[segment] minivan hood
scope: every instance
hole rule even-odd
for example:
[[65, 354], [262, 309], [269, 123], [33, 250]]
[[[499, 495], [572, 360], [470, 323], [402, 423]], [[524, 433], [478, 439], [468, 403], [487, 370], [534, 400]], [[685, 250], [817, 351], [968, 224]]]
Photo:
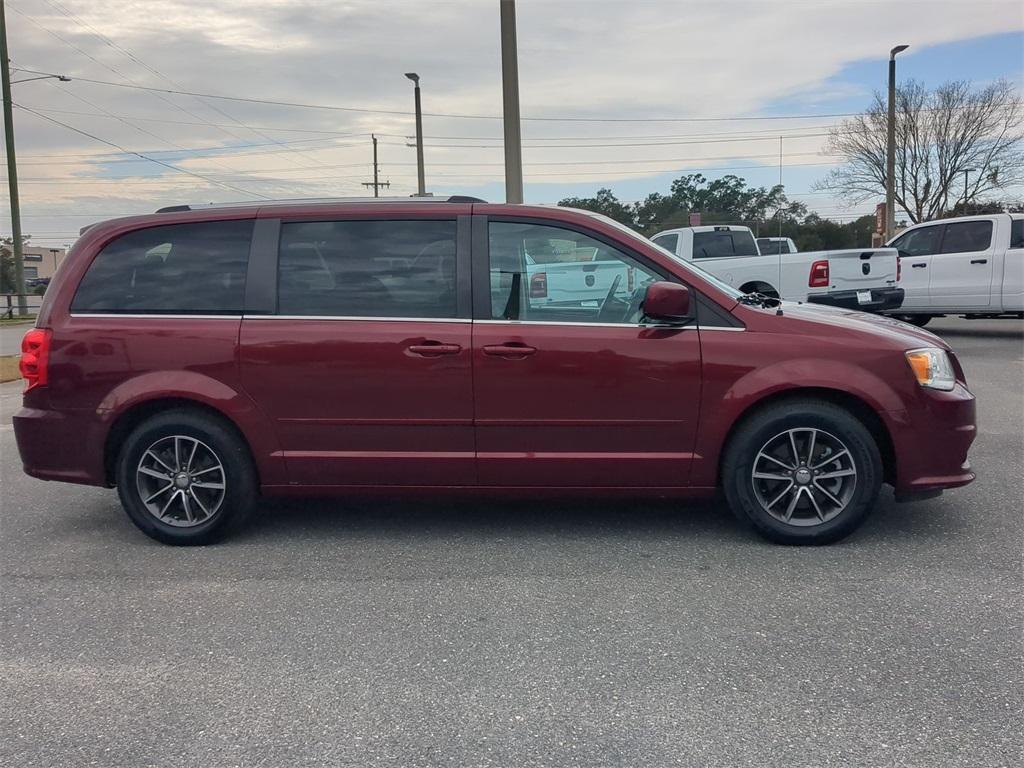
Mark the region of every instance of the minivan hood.
[[803, 323], [810, 323], [821, 327], [826, 326], [830, 329], [842, 330], [873, 335], [903, 349], [909, 349], [925, 347], [936, 347], [948, 350], [951, 349], [945, 341], [931, 332], [888, 316], [824, 306], [793, 302], [782, 302], [783, 317]]

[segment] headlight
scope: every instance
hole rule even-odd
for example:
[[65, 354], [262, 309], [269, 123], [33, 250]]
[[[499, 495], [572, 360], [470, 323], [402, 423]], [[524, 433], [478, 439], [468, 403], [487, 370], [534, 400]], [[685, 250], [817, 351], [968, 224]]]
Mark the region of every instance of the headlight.
[[946, 391], [954, 389], [956, 379], [953, 367], [948, 355], [944, 350], [936, 348], [925, 348], [907, 351], [905, 356], [920, 386]]

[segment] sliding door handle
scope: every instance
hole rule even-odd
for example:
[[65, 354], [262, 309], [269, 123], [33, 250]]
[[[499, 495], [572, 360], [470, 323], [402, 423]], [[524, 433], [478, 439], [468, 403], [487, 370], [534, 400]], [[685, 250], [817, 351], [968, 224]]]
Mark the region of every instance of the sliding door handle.
[[462, 349], [461, 345], [427, 341], [424, 343], [411, 345], [406, 349], [410, 354], [425, 357], [436, 357], [444, 355], [451, 355], [458, 354]]

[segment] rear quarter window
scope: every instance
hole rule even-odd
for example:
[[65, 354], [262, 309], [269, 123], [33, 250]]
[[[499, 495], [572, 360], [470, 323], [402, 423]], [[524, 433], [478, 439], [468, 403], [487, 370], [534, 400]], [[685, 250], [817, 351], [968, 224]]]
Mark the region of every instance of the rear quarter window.
[[653, 239], [654, 243], [674, 254], [676, 253], [679, 238], [679, 234], [671, 234], [659, 236]]
[[140, 230], [123, 235], [105, 246], [95, 258], [80, 283], [71, 306], [71, 312], [92, 313], [240, 314], [243, 310], [245, 283], [253, 224], [251, 220], [168, 225]]
[[1010, 248], [1015, 249], [1020, 249], [1024, 248], [1024, 219], [1017, 219], [1012, 221], [1011, 227]]

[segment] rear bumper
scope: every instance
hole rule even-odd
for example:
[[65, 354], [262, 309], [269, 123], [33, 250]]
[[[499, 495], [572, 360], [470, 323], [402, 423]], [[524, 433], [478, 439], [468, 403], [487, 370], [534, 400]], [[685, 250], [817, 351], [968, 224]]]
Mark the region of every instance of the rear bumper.
[[975, 422], [975, 399], [966, 388], [958, 384], [952, 392], [926, 390], [910, 410], [887, 413], [897, 425], [892, 434], [897, 462], [897, 475], [895, 485], [896, 495], [909, 496], [921, 495], [932, 491], [968, 485], [976, 477], [968, 459], [968, 451], [977, 434]]
[[857, 294], [868, 292], [852, 290], [831, 292], [822, 294], [812, 294], [808, 296], [808, 302], [848, 309], [870, 312], [878, 312], [895, 310], [902, 306], [905, 291], [901, 288], [876, 288], [870, 290], [870, 301], [861, 302]]
[[12, 418], [16, 441], [25, 473], [39, 479], [94, 485], [106, 485], [102, 450], [96, 450], [94, 446], [103, 446], [105, 436], [94, 412], [56, 411], [22, 407]]

